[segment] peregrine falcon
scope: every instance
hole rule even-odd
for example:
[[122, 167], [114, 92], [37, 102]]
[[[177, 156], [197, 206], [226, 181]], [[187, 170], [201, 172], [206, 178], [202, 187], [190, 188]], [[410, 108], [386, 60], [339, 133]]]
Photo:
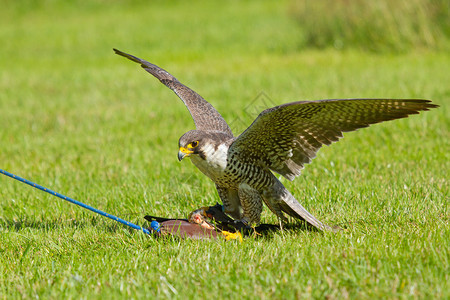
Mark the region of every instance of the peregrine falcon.
[[250, 225], [259, 224], [264, 202], [278, 218], [281, 224], [287, 221], [285, 214], [300, 219], [321, 230], [332, 229], [318, 220], [306, 210], [284, 186], [272, 172], [276, 172], [291, 181], [299, 175], [305, 164], [310, 163], [322, 145], [329, 145], [343, 137], [343, 132], [353, 131], [380, 122], [402, 118], [436, 107], [431, 101], [418, 99], [340, 99], [292, 102], [264, 110], [243, 133], [235, 137], [230, 128], [218, 111], [197, 93], [181, 83], [176, 78], [160, 67], [132, 55], [114, 49], [115, 53], [140, 64], [142, 68], [158, 79], [169, 88], [184, 102], [194, 121], [196, 129], [186, 132], [179, 140], [178, 160], [189, 157], [195, 166], [212, 180], [215, 184], [225, 212], [235, 219]]

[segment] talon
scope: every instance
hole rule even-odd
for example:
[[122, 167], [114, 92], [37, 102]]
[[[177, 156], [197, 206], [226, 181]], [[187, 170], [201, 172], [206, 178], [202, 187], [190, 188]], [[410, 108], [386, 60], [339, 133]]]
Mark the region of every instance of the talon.
[[234, 224], [238, 224], [240, 223], [244, 225], [244, 226], [248, 228], [252, 227], [250, 226], [248, 221], [244, 219], [239, 219], [241, 220], [234, 220]]
[[262, 236], [262, 234], [258, 233], [256, 229], [256, 226], [254, 226], [253, 228], [252, 226], [253, 232], [253, 234], [257, 236]]

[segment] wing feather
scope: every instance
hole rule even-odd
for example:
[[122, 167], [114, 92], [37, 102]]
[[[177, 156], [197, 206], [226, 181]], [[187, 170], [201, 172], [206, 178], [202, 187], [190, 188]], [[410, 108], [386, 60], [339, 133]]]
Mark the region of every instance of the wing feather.
[[253, 163], [269, 168], [291, 180], [299, 175], [305, 164], [310, 163], [322, 145], [329, 145], [343, 137], [343, 132], [351, 131], [377, 123], [402, 118], [436, 107], [430, 100], [413, 99], [334, 99], [328, 100], [293, 102], [268, 109], [262, 112], [251, 125], [234, 142], [230, 147], [230, 151]]
[[217, 110], [209, 103], [193, 90], [179, 82], [175, 77], [163, 69], [153, 64], [139, 58], [116, 49], [113, 49], [116, 54], [120, 55], [140, 64], [143, 69], [144, 69], [158, 79], [162, 83], [175, 92], [176, 95], [181, 99], [188, 109], [193, 119], [197, 129], [206, 131], [211, 130], [224, 132], [231, 136], [233, 136], [231, 129]]

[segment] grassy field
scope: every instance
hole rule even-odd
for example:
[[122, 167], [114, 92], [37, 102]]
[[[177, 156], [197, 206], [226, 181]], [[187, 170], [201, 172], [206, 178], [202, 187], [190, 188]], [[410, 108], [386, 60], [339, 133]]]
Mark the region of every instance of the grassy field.
[[383, 0], [375, 1], [353, 0], [350, 5], [347, 0], [324, 0], [318, 1], [292, 0], [290, 12], [291, 16], [296, 19], [304, 34], [304, 42], [307, 46], [318, 48], [335, 47], [339, 49], [346, 49], [357, 48], [379, 53], [386, 52], [407, 52], [412, 48], [445, 49], [449, 50], [450, 24], [450, 3], [446, 0]]
[[[283, 181], [304, 206], [324, 222], [341, 226], [346, 230], [335, 234], [304, 231], [287, 231], [242, 241], [155, 239], [3, 176], [0, 177], [0, 298], [26, 298], [104, 299], [109, 298], [245, 298], [263, 299], [328, 298], [450, 298], [449, 162], [450, 92], [449, 54], [443, 51], [413, 50], [400, 55], [365, 53], [350, 49], [345, 51], [299, 49], [302, 33], [297, 20], [290, 19], [288, 1], [228, 1], [221, 5], [196, 1], [143, 1], [130, 5], [123, 1], [7, 1], [3, 4], [0, 15], [0, 167], [100, 209], [145, 226], [144, 214], [183, 217], [196, 208], [219, 201], [213, 184], [188, 161], [178, 162], [176, 158], [178, 137], [194, 126], [187, 110], [173, 93], [133, 63], [113, 54], [113, 47], [149, 60], [165, 68], [212, 103], [232, 125], [235, 135], [245, 129], [257, 114], [252, 108], [306, 99], [374, 97], [421, 98], [432, 99], [440, 108], [411, 118], [378, 125], [349, 134], [339, 143], [322, 149], [317, 157], [293, 183]], [[262, 222], [275, 223], [277, 219], [265, 208]]]

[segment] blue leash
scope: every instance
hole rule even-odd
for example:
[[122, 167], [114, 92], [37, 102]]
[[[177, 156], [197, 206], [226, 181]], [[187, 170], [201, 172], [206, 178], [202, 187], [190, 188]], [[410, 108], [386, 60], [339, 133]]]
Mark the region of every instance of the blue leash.
[[[144, 228], [132, 223], [97, 209], [78, 201], [51, 190], [42, 186], [8, 172], [0, 169], [0, 173], [4, 175], [24, 183], [29, 185], [40, 190], [62, 199], [89, 210], [123, 224], [137, 230], [142, 231], [147, 234], [152, 234], [148, 229]], [[151, 227], [156, 227], [160, 225], [155, 223], [154, 225], [152, 221]]]

